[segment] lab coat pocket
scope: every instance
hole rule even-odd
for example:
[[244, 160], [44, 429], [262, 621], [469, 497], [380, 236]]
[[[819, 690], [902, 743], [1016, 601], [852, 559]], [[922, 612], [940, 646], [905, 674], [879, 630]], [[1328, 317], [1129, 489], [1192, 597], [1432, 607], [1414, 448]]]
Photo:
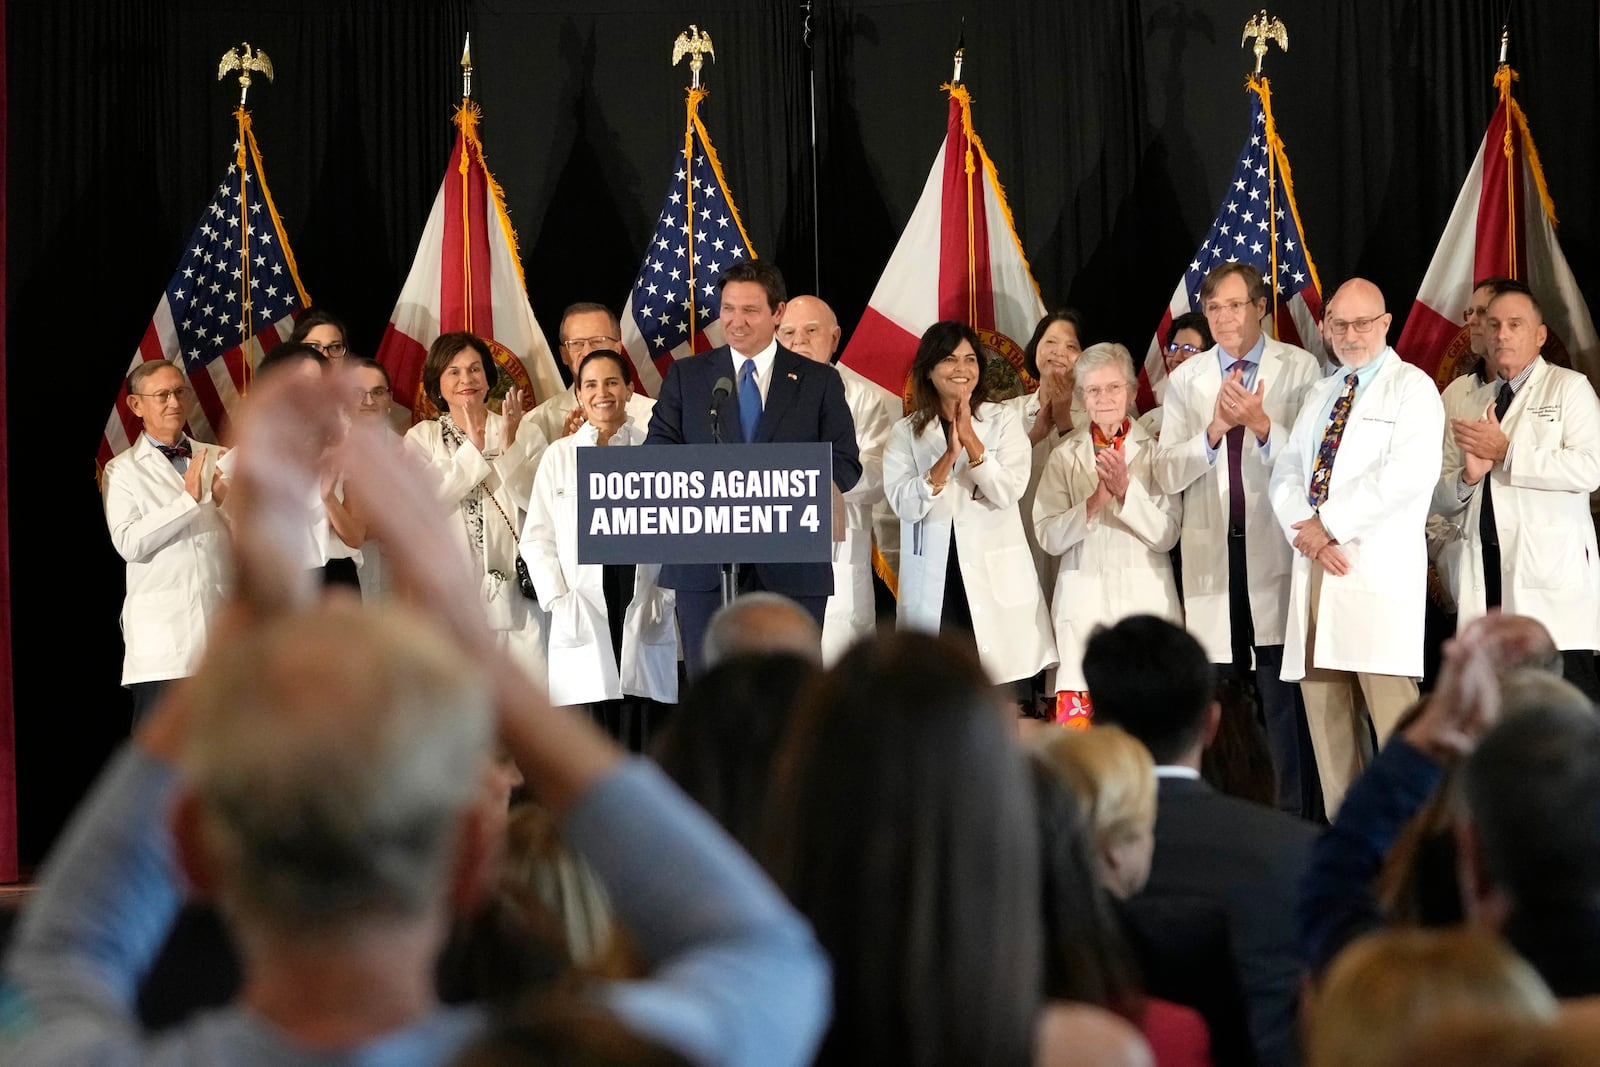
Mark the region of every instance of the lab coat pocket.
[[1038, 597], [1038, 579], [1031, 553], [1025, 544], [986, 551], [985, 564], [995, 601], [1002, 606], [1012, 607], [1030, 604]]

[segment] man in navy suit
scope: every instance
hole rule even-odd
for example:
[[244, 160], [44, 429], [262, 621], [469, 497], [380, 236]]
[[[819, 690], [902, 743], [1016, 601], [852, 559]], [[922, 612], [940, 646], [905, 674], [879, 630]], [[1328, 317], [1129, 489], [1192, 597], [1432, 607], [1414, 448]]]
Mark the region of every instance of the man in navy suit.
[[1151, 905], [1203, 900], [1227, 914], [1233, 951], [1246, 1001], [1257, 1062], [1263, 1067], [1294, 1067], [1298, 1062], [1296, 1022], [1302, 962], [1297, 948], [1294, 910], [1300, 876], [1316, 831], [1312, 824], [1283, 812], [1216, 792], [1199, 777], [1202, 751], [1215, 735], [1220, 719], [1209, 656], [1194, 637], [1165, 620], [1151, 616], [1131, 616], [1090, 636], [1082, 661], [1097, 724], [1117, 724], [1148, 747], [1157, 765], [1158, 793], [1153, 852], [1144, 897]]
[[[763, 261], [737, 263], [717, 281], [721, 296], [720, 322], [727, 344], [710, 351], [679, 360], [668, 371], [650, 421], [646, 444], [694, 444], [760, 442], [828, 442], [833, 448], [833, 480], [842, 492], [851, 488], [862, 474], [854, 426], [839, 373], [832, 366], [805, 359], [778, 345], [774, 336], [786, 302], [785, 282], [777, 268]], [[699, 674], [704, 633], [711, 616], [720, 605], [720, 567], [713, 564], [665, 564], [659, 584], [677, 591], [676, 608], [689, 673]], [[786, 595], [804, 607], [821, 625], [828, 596], [834, 590], [830, 562], [763, 563], [740, 566], [739, 592], [766, 590]], [[733, 384], [730, 396], [720, 404], [714, 425], [711, 413], [715, 384], [723, 378]]]

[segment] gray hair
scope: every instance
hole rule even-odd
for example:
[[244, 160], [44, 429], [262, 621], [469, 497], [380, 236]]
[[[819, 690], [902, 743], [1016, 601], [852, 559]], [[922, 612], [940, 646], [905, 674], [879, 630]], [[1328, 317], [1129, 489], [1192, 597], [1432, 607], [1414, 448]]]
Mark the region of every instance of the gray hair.
[[758, 591], [741, 595], [713, 615], [707, 627], [702, 648], [703, 669], [707, 670], [736, 656], [751, 654], [790, 653], [821, 664], [821, 630], [813, 617], [795, 601], [776, 593]]
[[1137, 386], [1137, 379], [1129, 349], [1120, 344], [1112, 342], [1099, 342], [1084, 349], [1073, 368], [1075, 382], [1074, 391], [1076, 398], [1081, 405], [1083, 401], [1083, 382], [1090, 372], [1110, 366], [1118, 367], [1130, 387], [1129, 404], [1133, 403], [1134, 397], [1131, 390]]
[[493, 728], [489, 690], [450, 642], [419, 619], [397, 608], [362, 609], [334, 604], [307, 616], [273, 623], [223, 657], [212, 658], [195, 680], [195, 707], [183, 763], [200, 810], [201, 831], [219, 864], [223, 904], [282, 932], [323, 934], [366, 917], [418, 915], [443, 897], [463, 813], [481, 797]]

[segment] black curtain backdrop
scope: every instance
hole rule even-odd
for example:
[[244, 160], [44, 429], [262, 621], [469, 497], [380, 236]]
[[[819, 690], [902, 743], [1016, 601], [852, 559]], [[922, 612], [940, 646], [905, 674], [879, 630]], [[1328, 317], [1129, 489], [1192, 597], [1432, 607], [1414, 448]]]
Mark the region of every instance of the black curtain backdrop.
[[[977, 128], [995, 160], [1045, 301], [1081, 307], [1094, 336], [1142, 347], [1212, 214], [1245, 132], [1248, 56], [1237, 41], [1256, 0], [1005, 0], [917, 3], [888, 0], [656, 0], [259, 0], [79, 0], [6, 6], [8, 159], [6, 329], [12, 595], [22, 859], [36, 862], [128, 724], [127, 698], [119, 688], [122, 563], [109, 546], [92, 461], [116, 387], [205, 200], [230, 155], [237, 86], [214, 78], [220, 54], [243, 39], [270, 53], [278, 80], [250, 91], [266, 173], [310, 294], [348, 319], [357, 349], [371, 353], [386, 322], [447, 163], [462, 36], [471, 29], [484, 141], [520, 236], [534, 310], [549, 333], [567, 302], [594, 298], [619, 306], [633, 278], [681, 136], [686, 68], [669, 66], [672, 39], [693, 20], [715, 38], [702, 110], [756, 250], [785, 269], [795, 292], [820, 288], [848, 330], [858, 317], [921, 189], [943, 133], [951, 53], [963, 23]], [[1355, 273], [1379, 283], [1400, 320], [1408, 309], [1494, 105], [1491, 80], [1508, 0], [1282, 0], [1291, 48], [1266, 60], [1309, 246], [1326, 290]], [[1596, 2], [1515, 4], [1511, 54], [1560, 218], [1563, 246], [1593, 307], [1600, 296]], [[813, 177], [810, 71], [815, 71], [816, 181]]]

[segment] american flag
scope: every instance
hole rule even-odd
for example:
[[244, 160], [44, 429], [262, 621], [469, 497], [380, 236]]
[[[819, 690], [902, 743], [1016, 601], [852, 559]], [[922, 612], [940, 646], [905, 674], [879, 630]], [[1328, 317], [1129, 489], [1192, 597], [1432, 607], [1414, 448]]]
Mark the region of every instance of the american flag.
[[722, 170], [697, 108], [706, 90], [690, 89], [683, 149], [674, 154], [673, 171], [664, 203], [622, 316], [622, 340], [643, 391], [655, 396], [671, 360], [724, 344], [719, 320], [720, 296], [716, 283], [722, 272], [739, 262], [756, 258], [728, 189]]
[[136, 440], [142, 425], [127, 407], [126, 373], [147, 360], [169, 358], [182, 369], [191, 388], [188, 416], [189, 431], [197, 439], [218, 442], [227, 434], [229, 413], [246, 390], [251, 372], [261, 356], [291, 334], [294, 318], [309, 302], [296, 272], [292, 251], [262, 175], [261, 159], [247, 111], [238, 111], [239, 133], [231, 159], [185, 248], [177, 268], [125, 373], [97, 455], [100, 467]]
[[1213, 223], [1174, 292], [1146, 355], [1140, 386], [1139, 409], [1144, 410], [1162, 399], [1167, 374], [1163, 356], [1166, 333], [1175, 317], [1200, 308], [1199, 285], [1211, 269], [1225, 262], [1248, 262], [1274, 283], [1267, 311], [1274, 316], [1276, 338], [1303, 347], [1322, 358], [1323, 348], [1318, 327], [1322, 314], [1319, 280], [1304, 241], [1287, 157], [1272, 116], [1269, 81], [1251, 77], [1247, 86], [1251, 101], [1250, 130]]

